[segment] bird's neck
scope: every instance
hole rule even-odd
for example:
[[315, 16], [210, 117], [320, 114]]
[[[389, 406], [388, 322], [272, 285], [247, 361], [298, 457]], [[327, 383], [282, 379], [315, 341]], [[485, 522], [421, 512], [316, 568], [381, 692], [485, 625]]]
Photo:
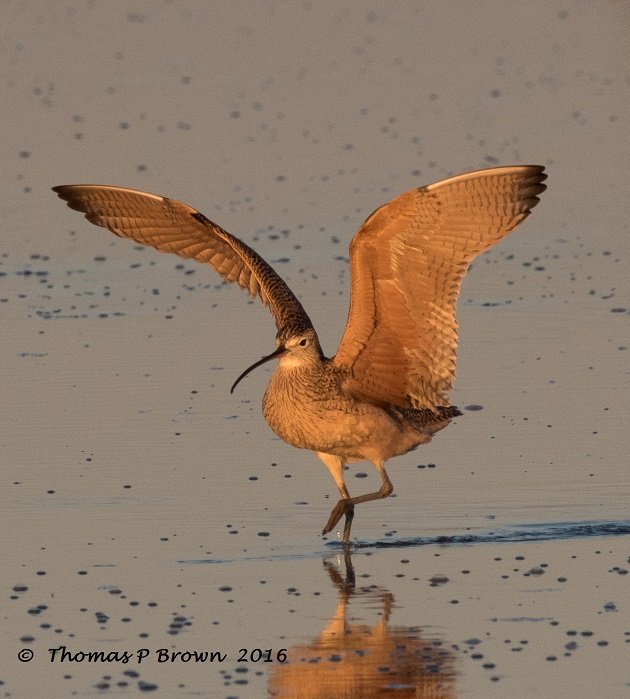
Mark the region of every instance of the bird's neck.
[[314, 354], [298, 356], [288, 353], [280, 358], [276, 371], [289, 371], [302, 370], [306, 372], [321, 370], [324, 358]]

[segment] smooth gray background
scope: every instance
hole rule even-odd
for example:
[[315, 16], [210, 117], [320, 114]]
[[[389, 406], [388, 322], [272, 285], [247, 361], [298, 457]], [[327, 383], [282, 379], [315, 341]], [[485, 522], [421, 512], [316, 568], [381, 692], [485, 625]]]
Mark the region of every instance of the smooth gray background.
[[[185, 200], [253, 246], [283, 274], [309, 311], [329, 355], [343, 330], [348, 300], [347, 244], [372, 209], [406, 189], [476, 167], [529, 162], [547, 165], [549, 188], [530, 220], [470, 270], [460, 301], [461, 344], [454, 404], [480, 406], [416, 452], [389, 464], [397, 498], [359, 508], [353, 532], [362, 543], [397, 542], [399, 547], [358, 550], [353, 559], [359, 578], [395, 598], [392, 623], [442, 641], [453, 659], [442, 696], [489, 697], [627, 696], [627, 537], [577, 538], [576, 533], [628, 531], [628, 194], [630, 57], [629, 7], [623, 2], [220, 2], [3, 2], [0, 12], [2, 68], [0, 311], [3, 320], [1, 427], [4, 619], [1, 688], [10, 697], [140, 693], [154, 684], [167, 696], [263, 696], [268, 685], [291, 697], [291, 673], [286, 667], [249, 665], [247, 673], [234, 673], [239, 647], [301, 648], [330, 631], [330, 618], [348, 613], [321, 560], [338, 552], [318, 536], [337, 491], [318, 459], [279, 442], [263, 422], [259, 406], [267, 374], [258, 370], [230, 397], [229, 385], [243, 368], [273, 348], [274, 325], [267, 312], [206, 268], [119, 241], [66, 209], [49, 189], [57, 183], [96, 182], [135, 187]], [[47, 649], [62, 644], [75, 649], [225, 649], [226, 664], [50, 664]], [[516, 525], [530, 527], [537, 541], [501, 544], [492, 532]], [[360, 464], [347, 475], [351, 493], [377, 483], [371, 466]], [[368, 598], [352, 607], [353, 619], [375, 624], [383, 601]], [[485, 544], [438, 547], [427, 538], [477, 533]], [[325, 696], [344, 696], [321, 667]], [[15, 659], [22, 646], [36, 653], [31, 664]], [[489, 668], [471, 657], [476, 637]]]

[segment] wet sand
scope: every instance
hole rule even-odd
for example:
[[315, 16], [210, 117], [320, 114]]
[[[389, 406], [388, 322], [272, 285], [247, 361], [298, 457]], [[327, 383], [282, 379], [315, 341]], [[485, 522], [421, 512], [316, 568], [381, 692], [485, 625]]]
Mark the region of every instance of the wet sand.
[[[0, 696], [345, 697], [622, 697], [630, 695], [628, 590], [630, 563], [628, 361], [630, 304], [627, 182], [628, 82], [627, 8], [620, 3], [322, 3], [9, 3], [0, 10], [5, 50], [2, 231], [0, 305], [3, 321], [1, 431], [4, 604]], [[548, 189], [529, 221], [473, 266], [461, 295], [458, 377], [452, 399], [465, 413], [428, 445], [388, 463], [395, 497], [357, 508], [352, 558], [346, 560], [336, 537], [318, 535], [338, 494], [317, 457], [280, 442], [264, 424], [259, 407], [269, 370], [256, 371], [230, 397], [229, 386], [243, 368], [273, 348], [274, 325], [267, 311], [202, 266], [140, 248], [93, 227], [55, 198], [50, 186], [87, 180], [135, 187], [183, 199], [257, 249], [285, 277], [310, 313], [327, 353], [333, 354], [345, 321], [348, 299], [347, 245], [371, 210], [398, 193], [470, 168], [536, 161], [549, 167]], [[351, 493], [368, 492], [378, 481], [370, 464], [355, 464], [346, 478]]]

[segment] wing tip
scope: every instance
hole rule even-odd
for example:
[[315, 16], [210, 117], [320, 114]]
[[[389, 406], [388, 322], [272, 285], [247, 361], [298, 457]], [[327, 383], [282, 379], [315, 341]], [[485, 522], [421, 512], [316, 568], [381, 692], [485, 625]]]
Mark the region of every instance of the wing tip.
[[65, 200], [66, 196], [68, 196], [68, 191], [73, 185], [58, 185], [51, 188], [51, 190], [61, 198]]
[[161, 201], [170, 201], [178, 204], [182, 206], [189, 206], [180, 202], [168, 198], [162, 195], [132, 188], [113, 185], [109, 185], [88, 183], [71, 184], [57, 185], [50, 188], [60, 197], [66, 200], [73, 195], [84, 195], [88, 194], [97, 195], [113, 194], [119, 196], [134, 196]]
[[545, 181], [548, 177], [545, 166], [537, 165], [525, 166], [528, 172], [522, 183], [522, 194], [529, 213], [540, 201], [540, 195], [546, 191], [547, 187]]
[[81, 187], [76, 185], [59, 185], [51, 188], [63, 202], [64, 201], [69, 208], [85, 215], [88, 220], [96, 225], [102, 225], [88, 218], [88, 208], [86, 205], [77, 194], [76, 190]]
[[[546, 166], [540, 165], [526, 165], [528, 166], [523, 166], [528, 172], [529, 177], [527, 178], [540, 183], [544, 182], [548, 178], [548, 174], [546, 171]], [[545, 187], [547, 185], [542, 185]]]
[[417, 189], [431, 190], [446, 184], [451, 184], [477, 178], [481, 176], [488, 176], [505, 175], [511, 173], [516, 175], [520, 175], [524, 182], [536, 182], [541, 183], [549, 177], [545, 171], [546, 166], [534, 164], [525, 164], [521, 165], [505, 165], [486, 168], [482, 168], [468, 171], [436, 181]]
[[65, 202], [70, 209], [86, 214], [86, 210], [85, 206], [82, 206], [73, 193], [74, 185], [59, 185], [51, 188], [53, 192], [55, 192], [60, 199]]

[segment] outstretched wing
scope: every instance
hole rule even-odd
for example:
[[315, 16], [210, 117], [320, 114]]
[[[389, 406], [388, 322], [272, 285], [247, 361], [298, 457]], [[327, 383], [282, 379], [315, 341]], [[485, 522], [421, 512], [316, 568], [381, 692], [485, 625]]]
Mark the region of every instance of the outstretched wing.
[[236, 282], [252, 296], [257, 296], [271, 309], [278, 331], [287, 324], [307, 328], [313, 326], [302, 306], [281, 277], [255, 251], [186, 204], [165, 197], [127, 188], [101, 185], [63, 185], [52, 188], [60, 198], [66, 201], [69, 207], [83, 213], [90, 222], [108, 229], [120, 237], [130, 238], [144, 245], [209, 264], [228, 282]]
[[346, 388], [355, 396], [402, 407], [427, 408], [448, 405], [447, 396], [454, 380], [457, 339], [456, 304], [463, 277], [472, 259], [495, 244], [528, 215], [546, 186], [542, 183], [546, 178], [542, 166], [513, 166], [494, 168], [467, 173], [404, 193], [378, 209], [366, 220], [353, 239], [350, 248], [351, 294], [348, 321], [334, 363], [349, 370]]

